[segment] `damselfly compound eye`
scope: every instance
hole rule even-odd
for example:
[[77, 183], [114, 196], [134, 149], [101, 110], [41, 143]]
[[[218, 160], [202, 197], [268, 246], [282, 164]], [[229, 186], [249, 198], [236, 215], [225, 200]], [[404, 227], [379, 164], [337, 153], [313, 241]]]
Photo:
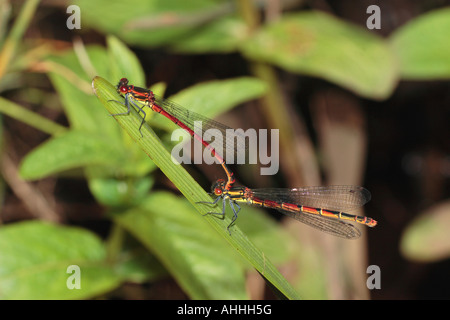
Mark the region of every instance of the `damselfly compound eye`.
[[214, 190], [214, 194], [217, 196], [219, 196], [223, 194], [223, 189], [219, 187], [216, 187]]

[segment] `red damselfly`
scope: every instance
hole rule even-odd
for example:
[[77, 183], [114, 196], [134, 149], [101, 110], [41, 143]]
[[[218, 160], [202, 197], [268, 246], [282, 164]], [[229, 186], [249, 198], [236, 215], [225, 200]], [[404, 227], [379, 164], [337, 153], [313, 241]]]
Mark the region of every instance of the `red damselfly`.
[[[119, 94], [124, 95], [127, 111], [122, 113], [114, 114], [111, 116], [125, 115], [129, 115], [131, 106], [135, 107], [139, 113], [143, 113], [143, 118], [139, 128], [139, 131], [142, 137], [141, 128], [145, 122], [146, 114], [143, 108], [148, 107], [153, 111], [161, 114], [189, 133], [193, 138], [198, 140], [216, 158], [225, 171], [228, 179], [224, 187], [226, 190], [230, 189], [235, 181], [233, 172], [227, 166], [223, 157], [224, 151], [241, 149], [245, 150], [245, 140], [237, 139], [233, 136], [228, 135], [226, 130], [234, 130], [222, 124], [197, 113], [191, 111], [169, 100], [158, 97], [150, 90], [127, 84], [129, 79], [121, 78], [117, 86], [117, 90]], [[220, 131], [224, 140], [223, 146], [224, 150], [217, 150], [202, 138], [205, 131], [210, 129], [214, 129]], [[137, 102], [144, 104], [140, 106]]]
[[208, 212], [212, 214], [225, 215], [226, 200], [228, 200], [234, 215], [228, 229], [233, 225], [241, 208], [238, 203], [245, 203], [255, 206], [275, 209], [288, 216], [324, 232], [347, 239], [357, 239], [362, 233], [347, 220], [371, 227], [377, 226], [377, 222], [371, 218], [367, 217], [349, 214], [344, 212], [353, 210], [362, 206], [370, 200], [371, 196], [370, 192], [363, 187], [342, 185], [294, 188], [290, 189], [276, 188], [252, 189], [245, 187], [233, 187], [226, 190], [224, 180], [220, 179], [212, 186], [212, 193], [217, 197], [214, 202], [200, 202], [207, 204], [214, 205], [222, 198], [222, 213]]

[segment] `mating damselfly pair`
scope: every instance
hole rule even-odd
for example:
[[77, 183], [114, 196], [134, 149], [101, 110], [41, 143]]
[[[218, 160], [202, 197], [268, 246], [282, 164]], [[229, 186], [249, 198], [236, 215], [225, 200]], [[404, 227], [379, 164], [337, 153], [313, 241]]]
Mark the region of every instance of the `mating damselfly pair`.
[[[234, 186], [235, 182], [234, 174], [228, 167], [220, 152], [202, 138], [205, 131], [209, 129], [219, 130], [226, 138], [226, 130], [231, 128], [197, 113], [190, 111], [171, 101], [155, 96], [152, 91], [129, 84], [127, 78], [122, 78], [117, 85], [117, 91], [125, 97], [126, 112], [116, 114], [112, 116], [128, 115], [132, 107], [136, 108], [138, 113], [142, 113], [143, 117], [139, 130], [142, 137], [141, 128], [145, 122], [146, 114], [143, 108], [148, 107], [153, 111], [161, 114], [189, 133], [195, 139], [201, 142], [203, 146], [209, 150], [223, 168], [227, 176], [227, 180], [220, 179], [213, 184], [212, 194], [216, 196], [216, 200], [212, 202], [201, 202], [212, 206], [222, 199], [222, 212], [208, 212], [224, 216], [227, 200], [233, 212], [233, 218], [227, 229], [231, 235], [230, 228], [237, 219], [240, 208], [239, 203], [245, 203], [254, 206], [275, 209], [288, 216], [324, 232], [347, 239], [356, 239], [362, 234], [354, 225], [347, 222], [354, 222], [371, 227], [377, 226], [377, 222], [371, 218], [347, 213], [360, 207], [367, 203], [371, 197], [370, 192], [363, 187], [347, 185], [292, 188], [275, 188], [253, 189], [246, 187]], [[197, 127], [200, 122], [201, 126]]]

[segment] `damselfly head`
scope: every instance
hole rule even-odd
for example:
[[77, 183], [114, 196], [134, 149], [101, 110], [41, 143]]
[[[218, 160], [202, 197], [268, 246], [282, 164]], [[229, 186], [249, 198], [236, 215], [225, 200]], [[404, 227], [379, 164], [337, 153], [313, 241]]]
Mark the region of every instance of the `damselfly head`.
[[128, 91], [128, 79], [126, 78], [121, 78], [117, 86], [116, 87], [118, 93], [126, 94]]
[[213, 184], [212, 189], [212, 193], [217, 196], [221, 196], [223, 194], [223, 190], [225, 185], [225, 181], [223, 179], [219, 179]]

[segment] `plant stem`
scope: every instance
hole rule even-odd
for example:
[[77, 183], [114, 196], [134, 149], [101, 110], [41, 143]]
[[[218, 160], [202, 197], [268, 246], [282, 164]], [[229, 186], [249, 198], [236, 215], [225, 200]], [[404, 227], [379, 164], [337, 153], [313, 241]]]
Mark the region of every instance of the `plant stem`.
[[14, 56], [17, 45], [22, 37], [30, 22], [34, 15], [37, 6], [40, 0], [28, 0], [23, 6], [21, 11], [4, 43], [3, 47], [0, 53], [0, 79], [5, 74], [13, 56]]
[[108, 237], [106, 242], [107, 260], [110, 263], [114, 264], [114, 262], [116, 262], [118, 256], [119, 256], [123, 241], [125, 233], [123, 227], [119, 225], [120, 224], [114, 222], [110, 233]]
[[49, 120], [46, 118], [26, 109], [21, 106], [6, 99], [0, 97], [0, 112], [1, 112], [11, 117], [27, 124], [51, 135], [57, 135], [67, 131], [67, 128]]

